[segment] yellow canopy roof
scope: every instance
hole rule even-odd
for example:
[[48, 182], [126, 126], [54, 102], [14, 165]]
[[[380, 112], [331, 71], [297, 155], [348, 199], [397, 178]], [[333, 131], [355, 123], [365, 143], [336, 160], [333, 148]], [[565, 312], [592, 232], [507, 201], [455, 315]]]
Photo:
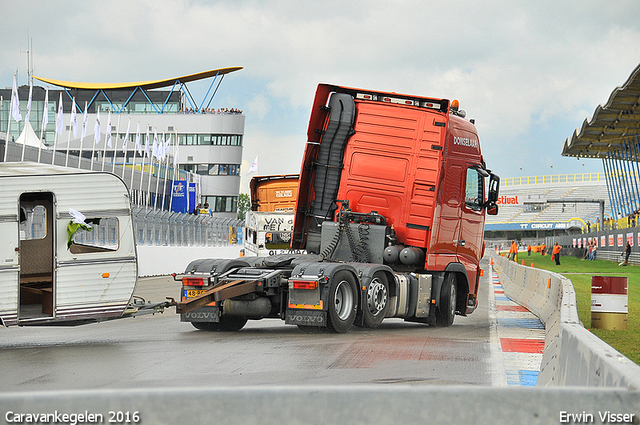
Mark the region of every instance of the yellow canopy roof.
[[139, 87], [143, 89], [153, 89], [171, 86], [178, 80], [184, 83], [213, 77], [230, 73], [242, 69], [242, 67], [227, 67], [188, 75], [184, 76], [152, 81], [135, 82], [127, 83], [85, 83], [65, 81], [51, 79], [34, 76], [34, 78], [46, 83], [61, 87], [75, 89], [98, 90], [102, 90], [123, 89]]

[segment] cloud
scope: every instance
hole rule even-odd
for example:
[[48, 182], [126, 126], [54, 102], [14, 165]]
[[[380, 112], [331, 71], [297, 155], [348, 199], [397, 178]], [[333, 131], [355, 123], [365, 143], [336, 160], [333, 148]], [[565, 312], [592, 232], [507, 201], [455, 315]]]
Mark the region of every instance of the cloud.
[[[21, 84], [25, 82], [27, 32], [33, 40], [36, 76], [91, 82], [122, 82], [171, 77], [225, 66], [244, 66], [242, 71], [226, 76], [211, 107], [237, 107], [247, 113], [245, 156], [254, 160], [254, 145], [275, 153], [288, 148], [300, 153], [305, 139], [306, 125], [316, 86], [320, 82], [437, 97], [458, 98], [470, 118], [475, 118], [487, 161], [504, 149], [542, 147], [558, 156], [564, 140], [592, 114], [598, 104], [605, 103], [614, 88], [624, 83], [640, 58], [640, 4], [630, 0], [610, 3], [588, 0], [579, 5], [546, 1], [445, 2], [416, 0], [336, 1], [253, 0], [221, 1], [170, 0], [58, 2], [9, 0], [0, 4], [0, 15], [13, 17], [0, 26], [4, 49], [0, 53], [0, 79], [10, 86], [12, 73], [19, 67]], [[520, 173], [517, 157], [499, 163], [497, 168], [507, 176]], [[203, 96], [209, 86], [203, 84], [194, 89]], [[293, 168], [288, 161], [280, 167]]]

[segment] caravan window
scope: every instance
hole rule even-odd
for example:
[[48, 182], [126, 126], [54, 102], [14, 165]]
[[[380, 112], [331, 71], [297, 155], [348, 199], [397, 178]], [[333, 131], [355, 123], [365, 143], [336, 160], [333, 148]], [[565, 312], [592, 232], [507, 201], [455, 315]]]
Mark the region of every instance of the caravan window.
[[72, 244], [70, 248], [71, 253], [75, 254], [96, 252], [113, 251], [117, 251], [120, 243], [119, 238], [119, 221], [117, 217], [94, 217], [86, 219], [86, 223], [91, 225], [92, 229], [88, 231], [83, 229], [78, 229], [72, 238]]
[[46, 236], [46, 208], [42, 205], [36, 205], [32, 208], [20, 207], [20, 239], [25, 240], [44, 239]]

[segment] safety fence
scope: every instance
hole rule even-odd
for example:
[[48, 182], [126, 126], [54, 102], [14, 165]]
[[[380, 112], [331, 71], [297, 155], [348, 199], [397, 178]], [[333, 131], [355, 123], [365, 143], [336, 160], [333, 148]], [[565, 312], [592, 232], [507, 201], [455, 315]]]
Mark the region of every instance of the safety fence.
[[134, 207], [133, 211], [136, 240], [137, 245], [158, 246], [177, 246], [218, 247], [242, 242], [242, 229], [244, 221], [233, 219], [216, 217], [200, 214], [194, 215], [141, 207]]
[[538, 316], [545, 326], [546, 336], [541, 370], [537, 382], [537, 386], [576, 386], [625, 388], [636, 391], [640, 390], [640, 367], [587, 330], [579, 321], [575, 293], [571, 281], [559, 274], [520, 265], [503, 257], [490, 253], [495, 263], [506, 296], [522, 305]]
[[563, 183], [577, 183], [590, 182], [605, 181], [605, 173], [578, 173], [574, 174], [562, 174], [552, 175], [532, 176], [516, 177], [504, 178], [501, 182], [501, 186], [510, 186], [529, 185], [540, 184]]

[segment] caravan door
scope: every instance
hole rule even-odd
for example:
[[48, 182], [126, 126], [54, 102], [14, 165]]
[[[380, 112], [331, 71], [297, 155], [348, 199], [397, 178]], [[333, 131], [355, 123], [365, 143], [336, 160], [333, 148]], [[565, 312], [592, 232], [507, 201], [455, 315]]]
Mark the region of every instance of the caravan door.
[[19, 228], [20, 232], [19, 243], [20, 262], [19, 273], [19, 301], [18, 322], [32, 321], [54, 317], [54, 291], [55, 287], [54, 266], [55, 253], [54, 248], [54, 198], [52, 192], [31, 192], [20, 195], [19, 211], [20, 221]]
[[19, 268], [20, 264], [19, 247], [19, 216], [16, 204], [14, 200], [11, 210], [2, 207], [3, 212], [0, 215], [0, 317], [0, 323], [4, 326], [16, 325], [17, 321], [19, 282]]

